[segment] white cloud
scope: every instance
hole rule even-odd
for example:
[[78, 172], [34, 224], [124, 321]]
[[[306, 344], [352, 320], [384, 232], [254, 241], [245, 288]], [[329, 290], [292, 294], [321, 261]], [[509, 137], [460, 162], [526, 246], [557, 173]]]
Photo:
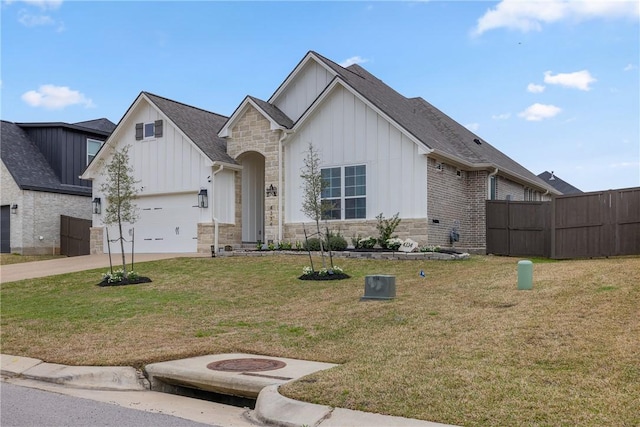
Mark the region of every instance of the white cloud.
[[66, 86], [58, 86], [47, 84], [39, 87], [38, 90], [32, 90], [25, 93], [20, 97], [29, 105], [35, 107], [42, 107], [48, 109], [61, 109], [71, 105], [84, 105], [87, 109], [95, 106], [92, 101], [83, 94]]
[[511, 117], [511, 113], [504, 113], [502, 114], [492, 115], [492, 119], [499, 120], [505, 120], [510, 118]]
[[465, 127], [469, 130], [474, 132], [478, 130], [480, 128], [480, 124], [478, 123], [470, 123], [465, 125]]
[[354, 64], [359, 64], [363, 63], [368, 62], [368, 59], [365, 59], [359, 56], [353, 56], [339, 63], [339, 65], [343, 67], [347, 67]]
[[547, 105], [535, 103], [522, 112], [518, 114], [520, 118], [521, 117], [528, 121], [540, 121], [544, 119], [552, 118], [561, 112], [561, 108], [557, 107], [553, 105]]
[[601, 18], [613, 19], [617, 18], [630, 19], [638, 19], [640, 15], [640, 2], [633, 0], [606, 1], [600, 0], [555, 0], [537, 1], [503, 0], [495, 7], [489, 10], [477, 20], [477, 25], [473, 32], [474, 35], [480, 35], [487, 31], [499, 28], [506, 28], [525, 32], [542, 30], [542, 25], [567, 20], [577, 21]]
[[50, 16], [46, 15], [34, 15], [30, 14], [25, 11], [20, 11], [18, 21], [22, 24], [27, 27], [33, 27], [37, 26], [52, 25], [56, 23]]
[[[50, 10], [59, 8], [63, 2], [63, 0], [18, 0], [29, 5], [36, 6], [44, 10], [50, 9]], [[4, 2], [8, 5], [16, 2], [13, 0], [7, 0]]]
[[578, 72], [568, 73], [561, 73], [554, 75], [549, 71], [544, 72], [544, 82], [548, 84], [554, 84], [586, 91], [592, 89], [588, 86], [598, 80], [591, 76], [588, 70], [583, 70]]
[[638, 167], [640, 166], [640, 162], [618, 162], [620, 163], [615, 163], [609, 164], [610, 169], [611, 168], [618, 169], [625, 168]]
[[623, 68], [623, 71], [631, 71], [638, 68], [638, 67], [632, 64], [629, 64]]
[[530, 83], [527, 87], [527, 91], [533, 93], [541, 93], [545, 90], [545, 86], [543, 85], [539, 85], [532, 83]]

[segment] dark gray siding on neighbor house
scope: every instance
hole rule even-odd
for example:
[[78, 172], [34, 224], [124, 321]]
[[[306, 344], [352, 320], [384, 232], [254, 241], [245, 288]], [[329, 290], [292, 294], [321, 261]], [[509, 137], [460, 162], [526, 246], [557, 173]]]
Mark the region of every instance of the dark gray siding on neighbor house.
[[91, 182], [87, 180], [82, 180], [78, 178], [86, 168], [87, 156], [87, 138], [103, 141], [107, 138], [102, 135], [93, 135], [74, 131], [74, 130], [62, 127], [29, 127], [24, 129], [29, 136], [36, 144], [45, 157], [60, 180], [62, 184], [89, 187], [91, 186]]

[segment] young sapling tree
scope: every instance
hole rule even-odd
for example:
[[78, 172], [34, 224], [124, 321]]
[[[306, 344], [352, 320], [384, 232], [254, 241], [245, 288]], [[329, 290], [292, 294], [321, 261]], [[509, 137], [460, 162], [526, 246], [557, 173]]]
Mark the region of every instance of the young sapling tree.
[[107, 173], [105, 182], [101, 185], [100, 189], [106, 198], [107, 204], [102, 221], [105, 225], [109, 226], [118, 224], [119, 237], [115, 240], [120, 242], [122, 261], [123, 278], [128, 280], [128, 274], [126, 264], [124, 245], [125, 239], [123, 235], [123, 223], [128, 223], [133, 224], [138, 218], [138, 211], [134, 201], [138, 192], [135, 187], [136, 182], [133, 177], [133, 167], [129, 164], [128, 145], [122, 149], [114, 151], [113, 156], [106, 169]]

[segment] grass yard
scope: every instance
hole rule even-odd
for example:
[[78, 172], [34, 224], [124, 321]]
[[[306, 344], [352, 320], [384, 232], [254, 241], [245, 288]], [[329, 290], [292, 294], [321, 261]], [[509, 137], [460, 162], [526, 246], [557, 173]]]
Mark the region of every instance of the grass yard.
[[[140, 274], [153, 278], [153, 284], [99, 288], [102, 270], [1, 284], [1, 335], [2, 353], [36, 357], [51, 362], [79, 365], [127, 365], [139, 367], [152, 362], [216, 353], [241, 352], [341, 363], [340, 367], [314, 375], [280, 389], [291, 398], [334, 406], [468, 426], [503, 425], [640, 426], [640, 257], [534, 263], [534, 290], [517, 291], [517, 258], [478, 256], [466, 261], [423, 261], [335, 260], [352, 278], [347, 280], [314, 282], [297, 280], [309, 259], [299, 256], [176, 259], [136, 265]], [[395, 274], [398, 298], [391, 301], [358, 301], [364, 293], [364, 276], [371, 274]]]
[[6, 265], [20, 263], [45, 260], [65, 257], [67, 256], [61, 255], [44, 255], [26, 256], [15, 254], [4, 253], [0, 255], [0, 265]]

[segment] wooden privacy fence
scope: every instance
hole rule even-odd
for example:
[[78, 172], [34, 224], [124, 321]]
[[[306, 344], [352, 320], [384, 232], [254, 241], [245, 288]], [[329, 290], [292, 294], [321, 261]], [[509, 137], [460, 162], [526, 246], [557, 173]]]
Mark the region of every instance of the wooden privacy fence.
[[549, 202], [486, 201], [486, 227], [487, 253], [514, 256], [537, 256], [561, 259], [572, 258], [581, 258], [640, 254], [640, 187], [634, 188], [586, 193], [576, 195], [558, 196]]
[[61, 215], [60, 218], [60, 254], [70, 256], [88, 255], [90, 252], [90, 228], [93, 222], [89, 220]]

